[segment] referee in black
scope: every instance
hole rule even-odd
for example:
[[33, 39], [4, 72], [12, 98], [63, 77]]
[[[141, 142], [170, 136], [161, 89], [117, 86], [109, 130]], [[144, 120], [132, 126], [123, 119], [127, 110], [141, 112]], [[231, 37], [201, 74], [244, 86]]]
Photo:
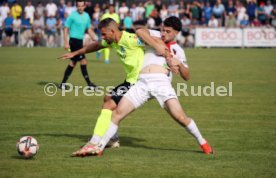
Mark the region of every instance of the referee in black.
[[[83, 48], [83, 39], [85, 35], [86, 30], [91, 38], [92, 39], [94, 39], [94, 33], [91, 29], [91, 21], [89, 16], [84, 10], [86, 6], [85, 4], [85, 0], [76, 0], [77, 11], [71, 13], [67, 19], [65, 24], [64, 33], [64, 48], [67, 50], [76, 51], [82, 48]], [[64, 89], [66, 88], [65, 84], [72, 72], [78, 61], [80, 62], [82, 74], [86, 81], [88, 86], [91, 88], [89, 89], [95, 89], [96, 85], [92, 82], [90, 81], [87, 70], [87, 64], [88, 62], [84, 55], [80, 55], [73, 57], [70, 62], [65, 71], [63, 79], [59, 87], [60, 89]], [[70, 34], [70, 39], [68, 43], [68, 40], [68, 34]]]

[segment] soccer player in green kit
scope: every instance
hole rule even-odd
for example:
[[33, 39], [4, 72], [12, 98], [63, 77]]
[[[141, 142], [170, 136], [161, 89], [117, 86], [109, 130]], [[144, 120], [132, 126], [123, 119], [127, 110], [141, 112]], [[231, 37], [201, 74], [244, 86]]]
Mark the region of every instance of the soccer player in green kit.
[[[62, 59], [69, 59], [75, 56], [91, 52], [95, 52], [101, 49], [109, 47], [113, 48], [119, 56], [124, 68], [126, 74], [126, 78], [124, 82], [113, 89], [110, 96], [105, 96], [103, 106], [100, 115], [97, 120], [93, 135], [89, 143], [98, 144], [104, 134], [109, 126], [111, 119], [112, 112], [117, 106], [119, 102], [123, 96], [131, 86], [137, 81], [140, 70], [142, 65], [144, 61], [144, 45], [142, 41], [134, 34], [124, 31], [120, 31], [117, 24], [114, 20], [110, 18], [106, 18], [100, 22], [99, 27], [100, 28], [103, 41], [99, 42], [93, 43], [77, 51], [65, 54], [60, 57]], [[166, 54], [166, 46], [156, 43], [150, 37], [147, 42], [161, 55]], [[118, 145], [119, 147], [118, 142], [114, 142]]]

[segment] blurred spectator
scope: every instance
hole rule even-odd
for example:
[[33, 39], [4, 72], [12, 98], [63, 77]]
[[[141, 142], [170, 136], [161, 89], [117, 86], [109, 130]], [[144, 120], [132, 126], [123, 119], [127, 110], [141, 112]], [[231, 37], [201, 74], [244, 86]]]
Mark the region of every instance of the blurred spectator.
[[44, 15], [45, 9], [42, 3], [42, 2], [39, 1], [37, 4], [36, 8], [36, 12], [40, 15], [40, 17], [44, 19]]
[[[222, 24], [224, 16], [225, 8], [223, 4], [222, 5], [221, 0], [217, 0], [215, 6], [213, 8], [213, 14], [215, 18], [218, 22], [218, 26], [222, 26], [224, 24]], [[213, 19], [212, 22], [214, 19], [213, 17]]]
[[195, 1], [191, 4], [190, 9], [192, 19], [194, 19], [198, 21], [201, 19], [201, 13], [200, 4], [196, 1]]
[[35, 17], [32, 28], [33, 26], [34, 40], [34, 45], [37, 46], [41, 46], [43, 45], [43, 41], [44, 27], [45, 26], [43, 18], [41, 17], [39, 13], [35, 13]]
[[148, 1], [144, 4], [145, 10], [145, 17], [148, 18], [149, 18], [154, 8], [154, 3], [153, 5], [152, 1]]
[[246, 14], [244, 17], [240, 22], [239, 27], [241, 28], [245, 28], [249, 26], [249, 22], [248, 17]]
[[258, 20], [262, 23], [260, 24], [265, 25], [266, 21], [266, 18], [264, 8], [264, 4], [265, 6], [264, 2], [260, 2], [260, 6], [257, 8], [257, 12]]
[[118, 24], [120, 24], [120, 19], [118, 14], [116, 12], [115, 14], [115, 9], [113, 4], [110, 4], [108, 9], [108, 13], [107, 11], [106, 13], [102, 15], [101, 20], [105, 19], [106, 18], [111, 18]]
[[57, 26], [57, 20], [54, 16], [50, 16], [50, 18], [47, 18], [46, 23], [46, 27], [45, 32], [47, 37], [47, 41], [46, 46], [49, 47], [56, 47], [56, 42]]
[[57, 13], [57, 9], [58, 11], [56, 4], [52, 1], [54, 0], [49, 0], [49, 2], [46, 6], [45, 11], [46, 9], [46, 17], [48, 17], [48, 18], [52, 16], [55, 17]]
[[256, 10], [257, 8], [256, 4], [253, 0], [249, 0], [247, 6], [247, 12], [249, 19], [250, 23], [255, 19], [256, 15], [254, 14], [256, 14]]
[[185, 7], [184, 2], [185, 1], [181, 0], [179, 2], [178, 14], [179, 12], [179, 18], [182, 19], [184, 15]]
[[152, 12], [150, 16], [150, 18], [148, 18], [147, 24], [148, 28], [156, 30], [159, 30], [160, 32], [160, 28], [162, 23], [162, 19], [160, 17], [158, 12], [156, 8], [154, 8], [154, 10]]
[[17, 2], [16, 0], [13, 4], [13, 6], [11, 8], [11, 13], [14, 19], [15, 19], [19, 16], [20, 17], [22, 12], [22, 8]]
[[20, 38], [21, 46], [33, 47], [33, 42], [32, 38], [33, 36], [32, 31], [32, 27], [30, 21], [30, 20], [27, 16], [27, 15], [26, 13], [23, 19], [22, 18], [21, 31], [21, 36]]
[[25, 6], [24, 11], [27, 19], [28, 17], [28, 20], [29, 18], [31, 25], [34, 19], [34, 17], [35, 9], [30, 0], [27, 1], [27, 6]]
[[94, 11], [94, 7], [92, 6], [92, 2], [90, 1], [86, 1], [86, 5], [85, 12], [87, 12], [91, 20], [93, 17]]
[[271, 24], [275, 29], [276, 27], [276, 4], [274, 4], [274, 7], [272, 13], [272, 20]]
[[5, 20], [8, 15], [9, 12], [10, 14], [10, 9], [7, 2], [5, 2], [1, 5], [3, 6], [0, 6], [0, 13], [3, 20]]
[[123, 21], [124, 28], [127, 32], [134, 33], [133, 27], [133, 23], [130, 12], [129, 11], [126, 15], [126, 16]]
[[235, 28], [237, 23], [236, 20], [236, 19], [233, 13], [231, 11], [228, 15], [228, 18], [226, 22], [225, 27], [230, 28]]
[[208, 27], [215, 28], [219, 27], [219, 23], [217, 19], [216, 19], [214, 15], [212, 15], [211, 18], [208, 23]]
[[12, 16], [11, 17], [11, 13], [8, 13], [8, 16], [5, 18], [4, 23], [4, 27], [6, 38], [4, 40], [4, 45], [11, 45], [11, 38], [13, 34], [13, 20], [14, 20]]
[[176, 4], [175, 0], [171, 0], [170, 2], [171, 2], [169, 6], [168, 7], [168, 12], [169, 16], [174, 16], [179, 17], [179, 10], [178, 12], [179, 8], [179, 5]]
[[101, 11], [100, 4], [98, 3], [96, 4], [95, 5], [94, 10], [93, 19], [100, 20]]
[[73, 11], [76, 11], [76, 7], [74, 6], [72, 6], [72, 2], [70, 1], [68, 1], [65, 9], [65, 13], [66, 13], [68, 17]]
[[227, 7], [226, 5], [225, 15], [228, 16], [230, 12], [231, 13], [234, 15], [236, 14], [236, 7], [234, 5], [233, 0], [229, 0], [228, 3]]
[[237, 16], [237, 25], [239, 26], [241, 21], [243, 20], [246, 15], [246, 9], [243, 4], [243, 3], [239, 1], [235, 2], [238, 4], [236, 4]]
[[139, 16], [138, 11], [138, 10], [136, 6], [136, 3], [132, 3], [132, 5], [130, 9], [131, 18], [133, 22], [137, 20], [138, 20], [138, 14]]
[[261, 22], [259, 21], [257, 17], [254, 17], [256, 18], [252, 21], [251, 26], [254, 27], [260, 27], [261, 26]]
[[168, 12], [167, 8], [165, 4], [164, 5], [163, 3], [162, 8], [160, 11], [160, 16], [162, 20], [165, 20], [168, 16]]
[[161, 0], [157, 0], [155, 4], [155, 8], [157, 9], [158, 13], [160, 13], [160, 11], [162, 8], [162, 4]]
[[202, 10], [203, 10], [203, 14], [205, 21], [206, 26], [211, 18], [212, 13], [212, 9], [209, 2], [207, 1], [205, 4], [205, 5]]
[[65, 21], [65, 11], [66, 5], [65, 4], [65, 0], [60, 0], [60, 5], [58, 6], [58, 10], [57, 10], [58, 12], [58, 16], [62, 22], [63, 25]]
[[273, 5], [272, 5], [270, 0], [268, 0], [266, 3], [265, 7], [264, 5], [264, 10], [266, 17], [266, 24], [269, 24], [271, 22], [272, 18]]
[[193, 44], [193, 38], [191, 34], [190, 36], [190, 31], [191, 21], [187, 16], [183, 16], [182, 20], [181, 18], [182, 27], [181, 36], [178, 35], [178, 38], [177, 38], [181, 45], [183, 45], [185, 47], [192, 46]]
[[0, 13], [0, 47], [2, 47], [2, 37], [3, 29], [2, 28], [4, 20], [1, 15]]
[[144, 9], [143, 3], [139, 3], [139, 6], [137, 8], [138, 18], [141, 19], [138, 17], [144, 17], [145, 11], [145, 7]]
[[122, 5], [119, 9], [118, 13], [120, 17], [121, 22], [123, 22], [124, 19], [127, 15], [129, 11], [129, 8], [127, 7], [125, 2], [122, 2]]
[[22, 20], [21, 22], [20, 16], [17, 16], [13, 21], [13, 31], [15, 43], [17, 46], [19, 43], [19, 35], [21, 30], [21, 26]]
[[[95, 5], [94, 10], [93, 19], [99, 20], [100, 18], [101, 13], [100, 15], [101, 12], [100, 5], [98, 3], [96, 4]], [[114, 5], [113, 8], [114, 10]]]

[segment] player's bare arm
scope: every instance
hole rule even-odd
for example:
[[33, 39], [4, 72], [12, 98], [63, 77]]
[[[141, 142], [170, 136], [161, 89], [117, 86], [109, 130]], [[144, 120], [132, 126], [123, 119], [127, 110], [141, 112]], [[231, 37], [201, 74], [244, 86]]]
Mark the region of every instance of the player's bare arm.
[[68, 40], [69, 29], [68, 28], [64, 28], [64, 49], [66, 50], [70, 49], [70, 46]]
[[150, 46], [154, 48], [156, 51], [158, 55], [164, 55], [165, 53], [166, 46], [162, 40], [161, 41], [160, 39], [161, 43], [156, 43], [156, 40], [152, 37], [150, 35], [149, 31], [146, 29], [141, 28], [141, 29], [136, 30], [136, 34], [146, 43]]
[[74, 57], [75, 56], [88, 53], [97, 51], [101, 49], [106, 48], [102, 46], [101, 42], [95, 42], [97, 43], [93, 43], [85, 47], [84, 47], [81, 49], [74, 52], [67, 53], [59, 57], [58, 59], [70, 59]]

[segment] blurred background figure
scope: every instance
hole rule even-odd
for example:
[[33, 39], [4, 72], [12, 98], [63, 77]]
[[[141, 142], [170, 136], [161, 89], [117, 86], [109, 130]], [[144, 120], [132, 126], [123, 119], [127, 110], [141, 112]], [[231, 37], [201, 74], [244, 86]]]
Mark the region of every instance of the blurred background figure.
[[10, 12], [6, 15], [9, 15], [5, 18], [4, 22], [4, 26], [5, 36], [4, 42], [3, 44], [7, 46], [11, 45], [11, 38], [13, 35], [13, 20], [14, 20]]
[[27, 17], [30, 21], [30, 25], [31, 23], [32, 25], [34, 18], [35, 9], [30, 0], [28, 1], [27, 2], [27, 6], [25, 6], [24, 11], [26, 19]]
[[14, 1], [14, 2], [11, 8], [11, 13], [13, 18], [16, 19], [18, 16], [20, 19], [22, 11], [22, 7], [19, 5], [17, 1]]
[[51, 17], [47, 18], [46, 23], [45, 33], [47, 38], [46, 45], [48, 47], [57, 47], [57, 41], [56, 37], [57, 31], [57, 19], [53, 16], [49, 16]]
[[21, 29], [20, 46], [26, 47], [25, 46], [29, 48], [29, 47], [33, 47], [34, 43], [33, 44], [33, 39], [32, 26], [30, 20], [27, 15], [26, 13], [23, 19], [22, 18]]
[[19, 43], [19, 37], [21, 29], [21, 22], [22, 24], [21, 18], [22, 17], [18, 16], [13, 20], [13, 32], [15, 45], [17, 45], [18, 47]]
[[43, 46], [45, 44], [43, 40], [44, 36], [44, 29], [45, 25], [44, 20], [39, 13], [35, 13], [35, 19], [33, 23], [32, 27], [34, 38], [34, 45], [37, 46]]

